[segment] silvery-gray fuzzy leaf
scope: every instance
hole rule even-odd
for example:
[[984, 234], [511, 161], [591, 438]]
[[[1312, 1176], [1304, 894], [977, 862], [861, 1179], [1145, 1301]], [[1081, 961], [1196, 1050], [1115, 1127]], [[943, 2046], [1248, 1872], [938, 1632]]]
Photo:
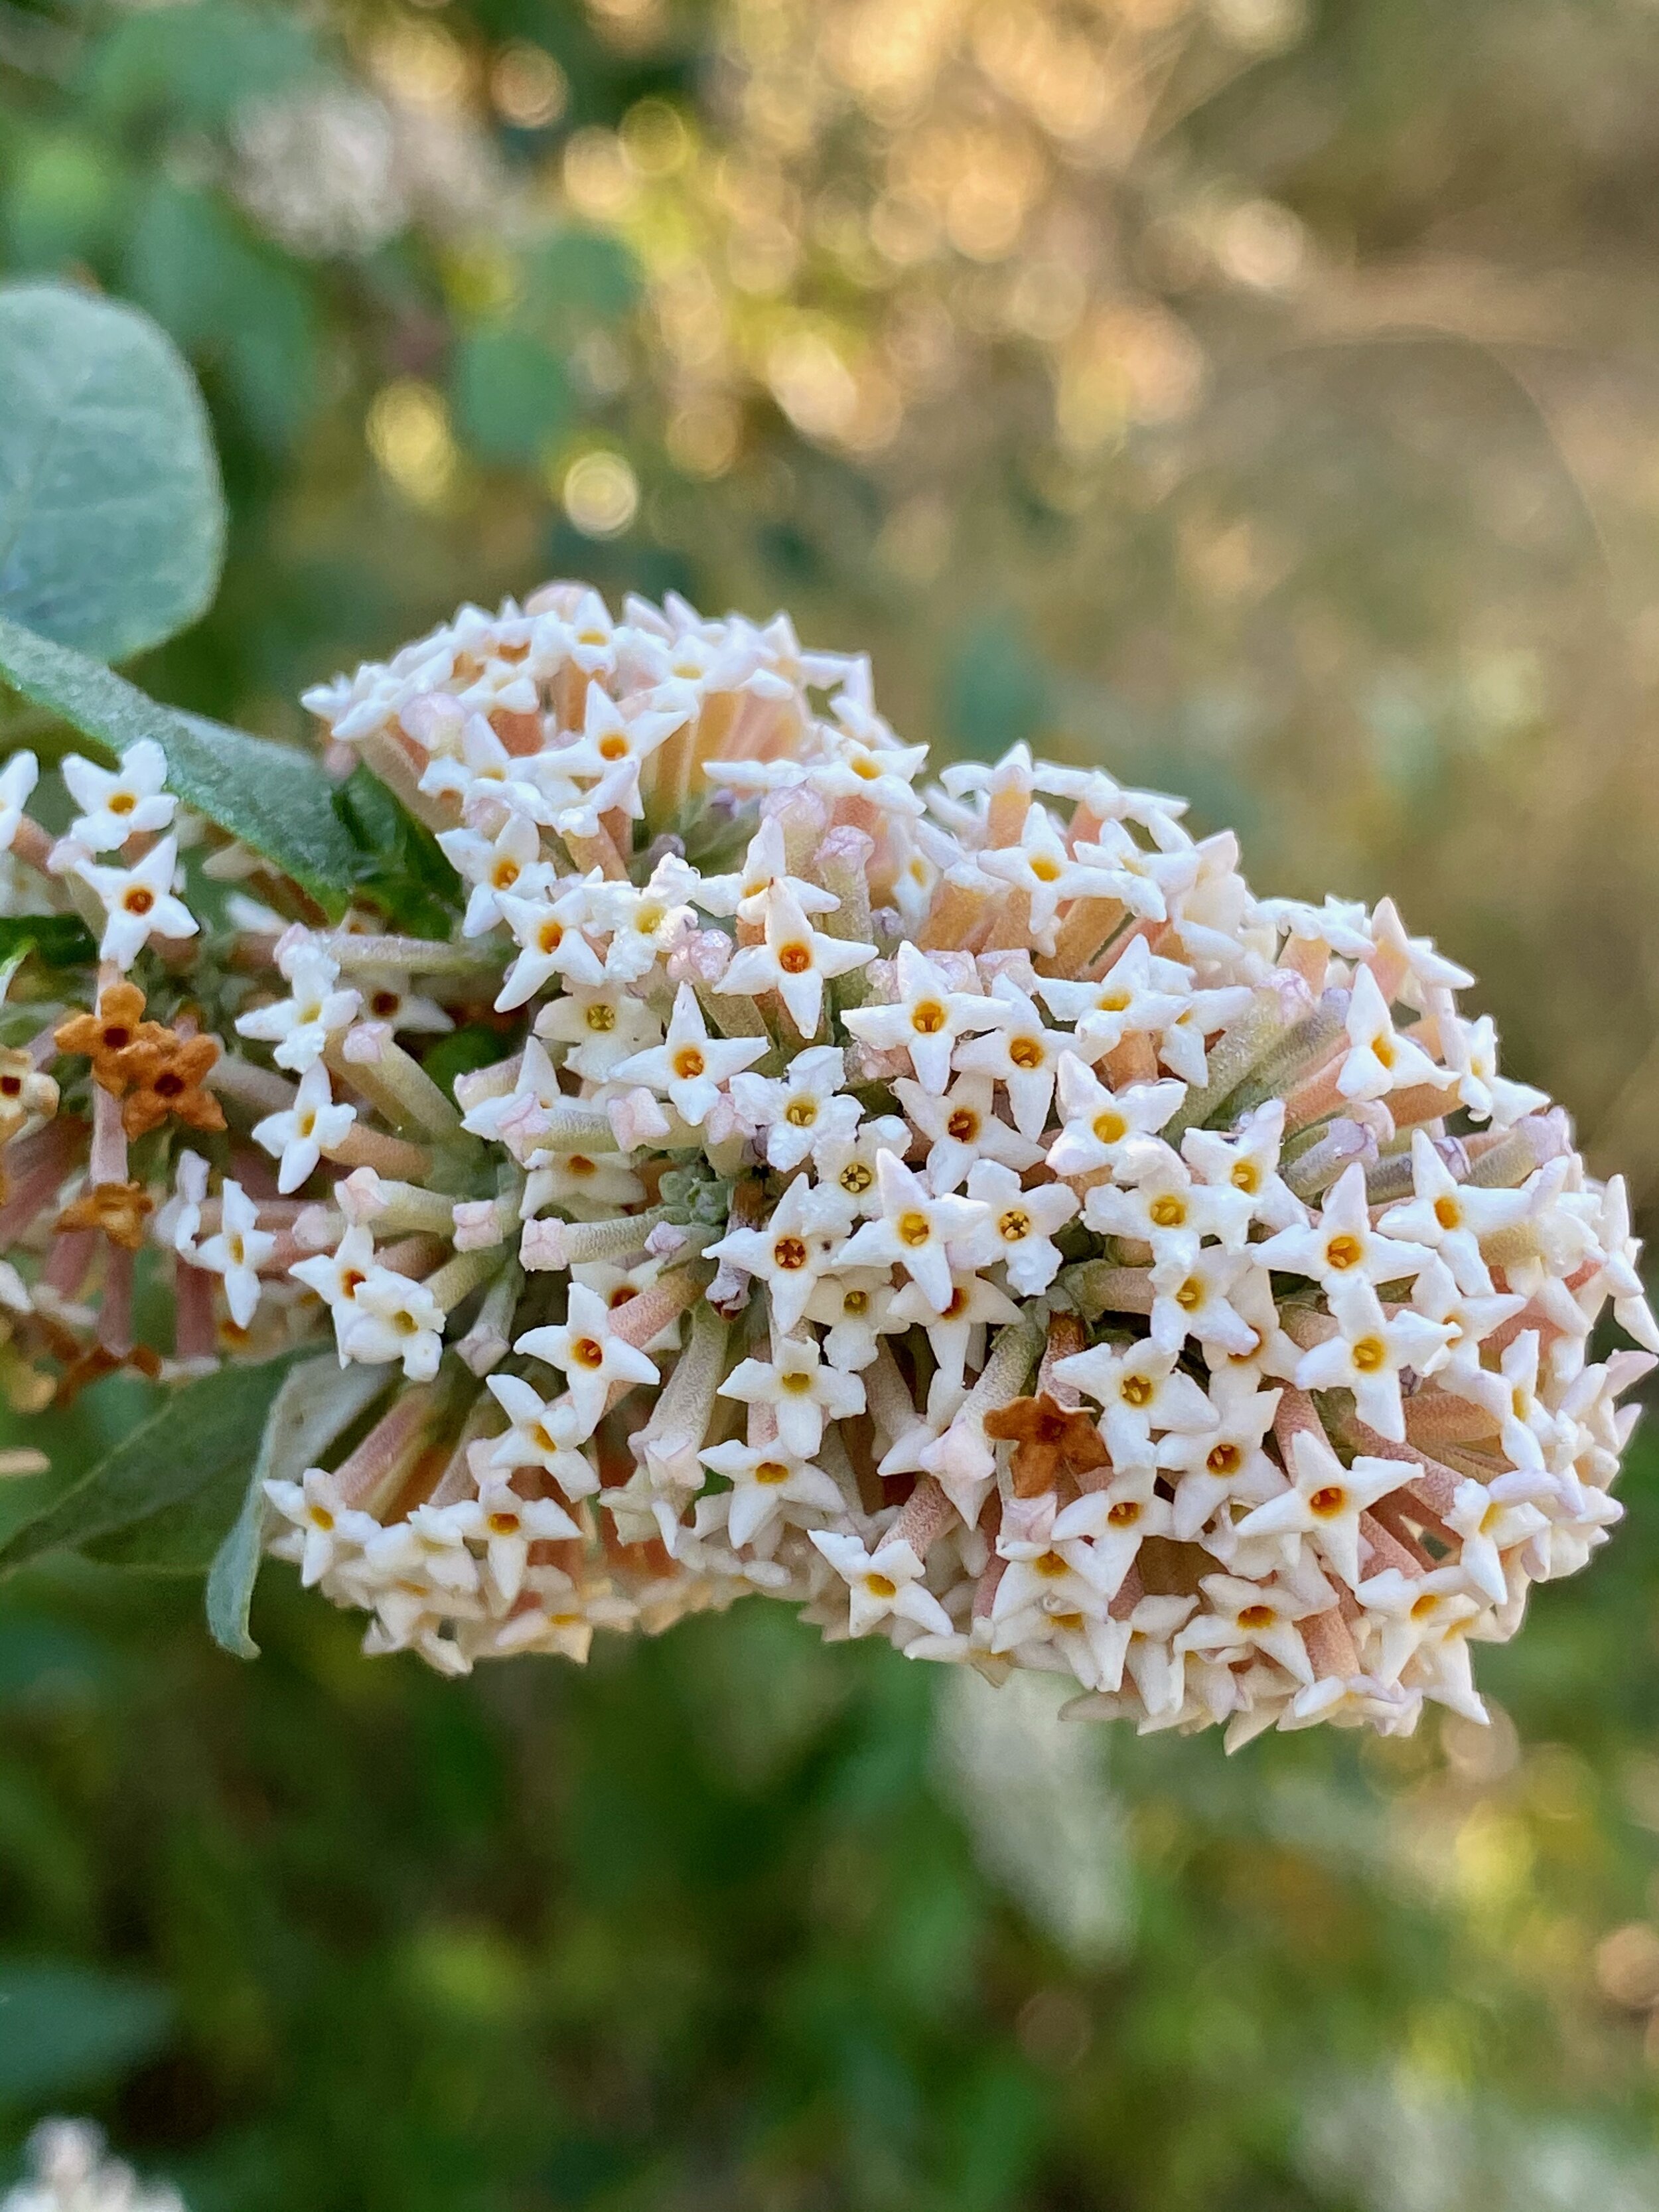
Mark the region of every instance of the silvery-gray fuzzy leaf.
[[224, 501], [205, 409], [190, 369], [167, 336], [137, 310], [56, 284], [27, 284], [0, 289], [0, 610], [60, 643], [118, 661], [163, 641], [204, 614], [215, 592], [224, 552]]

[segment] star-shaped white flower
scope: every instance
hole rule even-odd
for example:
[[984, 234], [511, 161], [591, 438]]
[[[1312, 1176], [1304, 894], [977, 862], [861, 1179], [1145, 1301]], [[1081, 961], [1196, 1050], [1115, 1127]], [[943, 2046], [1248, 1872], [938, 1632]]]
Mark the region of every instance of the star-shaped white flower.
[[610, 983], [596, 986], [576, 986], [538, 1008], [534, 1026], [537, 1037], [568, 1046], [562, 1065], [576, 1075], [596, 1085], [608, 1082], [614, 1069], [631, 1054], [661, 1043], [665, 1025], [647, 1003], [622, 987]]
[[573, 883], [550, 876], [530, 895], [498, 892], [495, 905], [520, 949], [494, 1003], [498, 1012], [510, 1012], [526, 1002], [556, 977], [567, 985], [597, 986], [605, 981], [604, 964], [585, 932], [595, 924], [596, 879], [590, 878]]
[[564, 1370], [577, 1427], [576, 1442], [584, 1441], [599, 1425], [613, 1384], [656, 1383], [659, 1373], [652, 1358], [615, 1334], [615, 1316], [601, 1296], [574, 1280], [569, 1289], [566, 1322], [534, 1328], [517, 1340], [514, 1349]]
[[1042, 950], [1053, 951], [1054, 927], [1060, 902], [1082, 897], [1115, 896], [1111, 876], [1079, 863], [1069, 852], [1057, 826], [1045, 807], [1033, 804], [1028, 811], [1018, 846], [981, 851], [975, 858], [982, 871], [1027, 894], [1033, 941]]
[[582, 734], [575, 744], [558, 749], [554, 757], [563, 773], [575, 780], [611, 781], [631, 770], [632, 812], [639, 813], [638, 773], [641, 767], [686, 720], [683, 713], [636, 708], [625, 716], [600, 684], [592, 682], [586, 689]]
[[1492, 1017], [1485, 1014], [1471, 1025], [1453, 1018], [1443, 1018], [1439, 1025], [1443, 1048], [1449, 1068], [1456, 1073], [1459, 1099], [1476, 1121], [1489, 1121], [1496, 1129], [1508, 1129], [1518, 1120], [1548, 1105], [1547, 1093], [1500, 1076], [1498, 1065], [1498, 1041]]
[[1060, 1510], [1054, 1522], [1053, 1540], [1057, 1547], [1079, 1538], [1088, 1538], [1093, 1577], [1109, 1598], [1115, 1596], [1146, 1538], [1169, 1536], [1172, 1528], [1171, 1504], [1156, 1493], [1154, 1469], [1136, 1467], [1115, 1475], [1105, 1489], [1085, 1493]]
[[513, 1605], [523, 1588], [532, 1543], [580, 1539], [581, 1527], [557, 1500], [545, 1497], [532, 1498], [520, 1495], [506, 1475], [491, 1475], [480, 1483], [477, 1498], [463, 1504], [459, 1516], [468, 1535], [483, 1542], [484, 1572], [503, 1607]]
[[1285, 1476], [1263, 1449], [1263, 1439], [1273, 1424], [1282, 1395], [1279, 1389], [1259, 1389], [1254, 1372], [1240, 1372], [1223, 1364], [1212, 1377], [1208, 1395], [1218, 1419], [1218, 1427], [1195, 1434], [1170, 1433], [1157, 1447], [1158, 1465], [1176, 1476], [1172, 1533], [1178, 1541], [1193, 1541], [1224, 1502], [1236, 1499], [1250, 1505], [1264, 1503], [1282, 1490]]
[[1012, 1168], [983, 1158], [974, 1166], [968, 1178], [967, 1196], [989, 1208], [988, 1217], [964, 1243], [963, 1256], [975, 1267], [1005, 1262], [1009, 1286], [1022, 1297], [1038, 1297], [1048, 1287], [1059, 1268], [1061, 1256], [1053, 1239], [1057, 1231], [1078, 1212], [1076, 1194], [1062, 1183], [1038, 1184], [1027, 1190]]
[[1370, 967], [1363, 964], [1355, 969], [1346, 1021], [1350, 1047], [1337, 1076], [1337, 1087], [1345, 1098], [1371, 1099], [1419, 1085], [1444, 1085], [1447, 1076], [1419, 1046], [1396, 1031], [1387, 1004]]
[[191, 1255], [191, 1265], [222, 1276], [230, 1316], [238, 1328], [246, 1329], [252, 1319], [261, 1291], [258, 1272], [276, 1249], [276, 1236], [258, 1228], [258, 1206], [236, 1180], [226, 1178], [221, 1188], [221, 1231], [198, 1243]]
[[406, 1380], [428, 1382], [436, 1374], [442, 1350], [445, 1313], [426, 1285], [377, 1263], [356, 1286], [350, 1303], [350, 1316], [342, 1329], [337, 1314], [337, 1334], [344, 1358], [367, 1364], [400, 1363]]
[[1225, 1574], [1206, 1577], [1200, 1583], [1208, 1607], [1176, 1635], [1173, 1647], [1177, 1653], [1224, 1653], [1243, 1657], [1253, 1650], [1261, 1650], [1302, 1684], [1313, 1680], [1313, 1671], [1305, 1646], [1294, 1625], [1315, 1610], [1275, 1583], [1264, 1585]]
[[1208, 1361], [1214, 1363], [1227, 1356], [1249, 1357], [1258, 1346], [1258, 1332], [1231, 1301], [1255, 1267], [1247, 1255], [1206, 1245], [1192, 1252], [1173, 1249], [1157, 1258], [1150, 1273], [1154, 1298], [1150, 1327], [1151, 1340], [1161, 1348], [1181, 1350], [1189, 1336], [1196, 1340]]
[[1391, 1566], [1359, 1583], [1356, 1594], [1377, 1632], [1366, 1660], [1370, 1671], [1383, 1684], [1396, 1682], [1413, 1656], [1426, 1647], [1432, 1650], [1451, 1640], [1462, 1656], [1464, 1682], [1468, 1681], [1466, 1635], [1482, 1609], [1461, 1568], [1453, 1564], [1413, 1577]]
[[1503, 1606], [1510, 1595], [1504, 1565], [1505, 1556], [1548, 1528], [1547, 1516], [1530, 1498], [1540, 1479], [1525, 1472], [1496, 1480], [1489, 1485], [1469, 1478], [1459, 1483], [1445, 1519], [1447, 1527], [1463, 1540], [1457, 1563], [1467, 1580], [1493, 1605]]
[[1046, 1155], [1051, 1171], [1062, 1177], [1079, 1177], [1102, 1170], [1133, 1172], [1128, 1164], [1148, 1152], [1148, 1141], [1170, 1118], [1185, 1098], [1187, 1086], [1172, 1079], [1135, 1085], [1114, 1094], [1074, 1054], [1062, 1055], [1058, 1072], [1058, 1094], [1062, 1127]]
[[300, 1080], [292, 1106], [263, 1119], [252, 1129], [253, 1140], [279, 1161], [278, 1191], [284, 1196], [299, 1188], [315, 1170], [325, 1152], [332, 1152], [356, 1120], [356, 1108], [346, 1103], [334, 1103], [328, 1069], [319, 1060], [309, 1066]]
[[1406, 1434], [1401, 1393], [1401, 1371], [1408, 1368], [1423, 1376], [1432, 1374], [1446, 1356], [1452, 1329], [1406, 1307], [1387, 1316], [1370, 1283], [1358, 1274], [1327, 1294], [1339, 1334], [1302, 1354], [1295, 1377], [1297, 1387], [1308, 1390], [1345, 1389], [1352, 1391], [1360, 1419], [1392, 1442], [1403, 1442]]
[[1536, 1330], [1526, 1330], [1504, 1348], [1498, 1373], [1482, 1367], [1474, 1385], [1462, 1395], [1474, 1398], [1499, 1419], [1502, 1449], [1514, 1468], [1536, 1472], [1554, 1462], [1563, 1443], [1571, 1441], [1539, 1395], [1540, 1336]]
[[1436, 1256], [1418, 1277], [1413, 1291], [1413, 1304], [1419, 1311], [1449, 1328], [1448, 1357], [1434, 1371], [1438, 1388], [1483, 1403], [1490, 1371], [1482, 1366], [1480, 1347], [1487, 1337], [1524, 1309], [1528, 1299], [1517, 1295], [1473, 1296], [1461, 1292], [1449, 1267]]
[[998, 1002], [978, 994], [951, 991], [939, 968], [908, 940], [898, 948], [895, 974], [897, 996], [893, 1003], [848, 1010], [842, 1018], [849, 1030], [862, 1041], [884, 1049], [907, 1049], [916, 1077], [925, 1089], [936, 1094], [944, 1092], [949, 1083], [953, 1050], [963, 1036], [996, 1026], [1002, 1016]]
[[1291, 1441], [1291, 1487], [1249, 1511], [1236, 1525], [1236, 1534], [1243, 1540], [1268, 1535], [1304, 1536], [1349, 1589], [1357, 1589], [1361, 1580], [1359, 1516], [1379, 1499], [1400, 1487], [1406, 1471], [1397, 1461], [1358, 1456], [1346, 1469], [1328, 1443], [1308, 1431], [1298, 1431]]
[[1217, 1413], [1199, 1385], [1176, 1366], [1176, 1354], [1143, 1340], [1125, 1346], [1103, 1343], [1054, 1362], [1054, 1378], [1085, 1392], [1103, 1407], [1102, 1430], [1115, 1464], [1121, 1468], [1155, 1464], [1152, 1437], [1172, 1431], [1199, 1436], [1218, 1426]]
[[860, 1226], [839, 1255], [837, 1265], [847, 1267], [902, 1264], [939, 1313], [945, 1310], [953, 1297], [950, 1245], [967, 1237], [988, 1218], [990, 1208], [986, 1204], [951, 1195], [933, 1196], [927, 1185], [893, 1153], [878, 1154], [878, 1172], [882, 1208], [880, 1216]]
[[825, 1328], [822, 1351], [831, 1364], [845, 1370], [856, 1370], [869, 1365], [878, 1355], [879, 1337], [906, 1325], [890, 1314], [896, 1294], [886, 1271], [840, 1269], [818, 1279], [805, 1309], [805, 1318]]
[[1283, 1230], [1250, 1249], [1261, 1266], [1311, 1277], [1330, 1295], [1355, 1280], [1375, 1284], [1415, 1277], [1434, 1256], [1425, 1246], [1391, 1236], [1370, 1224], [1364, 1164], [1357, 1160], [1345, 1170], [1325, 1199], [1321, 1214], [1307, 1227]]
[[1215, 1197], [1217, 1232], [1231, 1250], [1243, 1249], [1251, 1221], [1260, 1221], [1273, 1231], [1306, 1224], [1307, 1209], [1285, 1184], [1278, 1170], [1285, 1111], [1283, 1100], [1273, 1099], [1248, 1114], [1231, 1135], [1206, 1129], [1188, 1129], [1182, 1139], [1182, 1154], [1197, 1177]]
[[1611, 1177], [1603, 1192], [1597, 1238], [1602, 1255], [1601, 1279], [1613, 1299], [1614, 1316], [1620, 1326], [1649, 1352], [1659, 1353], [1659, 1329], [1647, 1300], [1639, 1267], [1641, 1242], [1632, 1235], [1628, 1194], [1623, 1176]]
[[337, 988], [338, 963], [319, 946], [311, 944], [296, 948], [286, 967], [291, 995], [252, 1010], [236, 1019], [238, 1035], [272, 1044], [276, 1065], [301, 1073], [319, 1060], [331, 1036], [348, 1026], [359, 1012], [360, 992]]
[[899, 1077], [892, 1085], [914, 1128], [931, 1144], [925, 1165], [930, 1184], [936, 1190], [954, 1189], [978, 1161], [990, 1160], [1014, 1170], [1030, 1168], [1042, 1158], [1042, 1149], [1001, 1121], [994, 1111], [994, 1082], [989, 1074], [963, 1074], [943, 1094], [933, 1094], [913, 1079]]
[[825, 1420], [848, 1418], [865, 1409], [865, 1387], [857, 1376], [823, 1364], [819, 1344], [807, 1338], [784, 1336], [775, 1342], [770, 1360], [750, 1358], [741, 1362], [720, 1386], [720, 1395], [754, 1406], [769, 1406], [777, 1422], [778, 1439], [786, 1451], [804, 1461], [811, 1459], [820, 1448]]
[[1089, 1189], [1085, 1199], [1085, 1221], [1098, 1233], [1127, 1238], [1150, 1244], [1156, 1262], [1170, 1260], [1195, 1264], [1200, 1238], [1218, 1232], [1224, 1216], [1212, 1191], [1196, 1182], [1180, 1155], [1163, 1141], [1154, 1139], [1128, 1156], [1122, 1171], [1134, 1177], [1127, 1187], [1101, 1184]]
[[82, 860], [72, 863], [72, 871], [88, 884], [105, 908], [106, 919], [100, 946], [100, 957], [127, 970], [153, 935], [172, 942], [196, 935], [199, 926], [182, 900], [172, 890], [177, 866], [177, 840], [167, 835], [129, 870]]
[[1480, 1239], [1515, 1225], [1527, 1217], [1532, 1200], [1525, 1189], [1489, 1189], [1455, 1180], [1427, 1134], [1421, 1128], [1413, 1131], [1412, 1152], [1414, 1199], [1384, 1213], [1377, 1225], [1384, 1232], [1437, 1250], [1462, 1291], [1472, 1296], [1491, 1296], [1493, 1285], [1480, 1249]]
[[783, 1449], [779, 1443], [756, 1445], [731, 1442], [702, 1449], [699, 1455], [707, 1465], [733, 1484], [726, 1524], [730, 1542], [738, 1548], [754, 1542], [787, 1505], [799, 1507], [818, 1513], [842, 1514], [846, 1504], [835, 1481], [821, 1469]]
[[699, 888], [698, 872], [672, 854], [664, 855], [642, 888], [626, 884], [608, 884], [595, 902], [597, 923], [612, 932], [605, 958], [605, 976], [611, 981], [634, 981], [649, 975], [659, 960], [666, 957], [680, 937], [696, 924], [690, 900]]
[[35, 754], [24, 749], [10, 755], [0, 769], [0, 853], [11, 850], [23, 817], [24, 808], [39, 780], [39, 763]]
[[333, 1475], [316, 1467], [305, 1470], [300, 1482], [267, 1480], [264, 1492], [276, 1513], [297, 1532], [301, 1540], [299, 1557], [301, 1586], [312, 1588], [343, 1559], [361, 1553], [379, 1533], [380, 1525], [368, 1513], [349, 1506], [342, 1500]]
[[1235, 1023], [1249, 1010], [1254, 995], [1249, 986], [1228, 986], [1192, 992], [1178, 1016], [1160, 1032], [1158, 1048], [1160, 1062], [1176, 1076], [1191, 1085], [1202, 1086], [1207, 1080], [1207, 1041]]
[[950, 1616], [925, 1586], [923, 1564], [902, 1539], [881, 1543], [872, 1553], [854, 1535], [813, 1530], [810, 1540], [849, 1588], [849, 1632], [854, 1638], [864, 1635], [889, 1616], [914, 1624], [930, 1633], [947, 1636], [954, 1632]]
[[523, 899], [538, 896], [554, 879], [553, 868], [542, 856], [540, 833], [536, 823], [526, 813], [510, 812], [492, 838], [464, 828], [439, 833], [438, 842], [459, 873], [471, 885], [463, 924], [464, 936], [481, 936], [507, 917], [500, 902], [504, 893]]
[[896, 1292], [890, 1310], [893, 1320], [919, 1325], [926, 1330], [938, 1366], [927, 1404], [930, 1419], [945, 1401], [962, 1389], [964, 1370], [976, 1333], [989, 1326], [1018, 1322], [1021, 1310], [1000, 1289], [967, 1264], [951, 1268], [950, 1298], [941, 1309], [914, 1279]]
[[587, 1456], [578, 1449], [580, 1423], [569, 1398], [550, 1405], [525, 1379], [496, 1373], [486, 1377], [487, 1386], [507, 1417], [510, 1425], [505, 1432], [477, 1447], [488, 1472], [509, 1474], [524, 1468], [538, 1468], [551, 1476], [568, 1499], [575, 1499], [595, 1492], [600, 1480]]
[[864, 1121], [850, 1137], [830, 1133], [815, 1142], [812, 1151], [813, 1169], [821, 1187], [833, 1187], [860, 1218], [872, 1218], [882, 1211], [878, 1164], [884, 1151], [902, 1158], [910, 1133], [903, 1120], [885, 1115]]
[[167, 763], [161, 746], [153, 739], [140, 739], [123, 751], [118, 769], [111, 772], [74, 753], [65, 756], [60, 766], [64, 781], [82, 812], [70, 825], [69, 838], [91, 854], [118, 850], [134, 835], [163, 830], [172, 825], [177, 802], [165, 789]]
[[1073, 1051], [1086, 1062], [1097, 1061], [1115, 1048], [1127, 1035], [1161, 1032], [1181, 1016], [1190, 986], [1191, 971], [1183, 965], [1153, 957], [1145, 936], [1134, 935], [1103, 976], [1090, 982], [1039, 976], [1033, 988], [1060, 1018], [1073, 1023], [1078, 1030]]
[[793, 1172], [821, 1143], [853, 1137], [864, 1112], [859, 1100], [840, 1091], [845, 1076], [843, 1048], [825, 1045], [799, 1053], [790, 1062], [784, 1078], [770, 1079], [744, 1072], [732, 1078], [730, 1090], [732, 1103], [746, 1128], [763, 1138], [768, 1164], [783, 1173]]
[[739, 948], [715, 988], [720, 994], [754, 995], [776, 990], [801, 1036], [811, 1039], [820, 1025], [825, 983], [874, 959], [876, 946], [838, 939], [815, 928], [790, 890], [775, 884], [763, 896], [764, 938], [761, 943]]
[[782, 825], [775, 817], [767, 818], [750, 843], [740, 873], [702, 878], [695, 895], [696, 903], [707, 914], [722, 916], [735, 915], [746, 922], [763, 919], [766, 894], [775, 886], [787, 890], [806, 915], [836, 910], [841, 902], [830, 891], [788, 873]]
[[680, 984], [665, 1042], [662, 1046], [631, 1056], [613, 1070], [613, 1081], [643, 1085], [668, 1098], [688, 1126], [699, 1128], [732, 1076], [750, 1066], [769, 1048], [766, 1036], [711, 1040], [695, 992], [689, 983]]
[[799, 1325], [820, 1277], [842, 1262], [837, 1250], [843, 1242], [846, 1212], [838, 1194], [817, 1190], [803, 1177], [793, 1181], [768, 1221], [757, 1227], [734, 1229], [707, 1249], [706, 1256], [744, 1270], [766, 1285], [774, 1322], [787, 1335]]
[[957, 1045], [954, 1065], [964, 1073], [988, 1075], [1006, 1086], [1016, 1127], [1030, 1141], [1041, 1136], [1047, 1124], [1060, 1063], [1072, 1041], [1069, 1036], [1047, 1029], [1031, 998], [1006, 975], [996, 975], [990, 994], [997, 1011], [997, 1026]]

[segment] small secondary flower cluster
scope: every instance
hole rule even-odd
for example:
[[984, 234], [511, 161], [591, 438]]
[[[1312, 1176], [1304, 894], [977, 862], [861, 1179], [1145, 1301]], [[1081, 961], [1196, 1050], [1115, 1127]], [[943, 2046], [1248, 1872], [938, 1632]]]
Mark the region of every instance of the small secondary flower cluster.
[[29, 2173], [0, 2200], [0, 2212], [185, 2212], [182, 2198], [170, 2186], [149, 2187], [140, 2183], [129, 2166], [106, 2156], [101, 2130], [88, 2122], [52, 2119], [34, 2130], [27, 2146]]
[[[198, 915], [179, 895], [179, 842], [158, 756], [64, 769], [81, 814], [55, 842], [24, 813], [32, 763], [0, 778], [0, 836], [99, 930], [96, 998], [35, 1022], [6, 1059], [8, 1388], [51, 1390], [131, 1358], [135, 1259], [159, 1246], [173, 1285], [172, 1373], [331, 1333], [340, 1362], [387, 1376], [386, 1400], [270, 1492], [280, 1551], [334, 1600], [370, 1613], [369, 1649], [413, 1649], [449, 1671], [520, 1650], [585, 1655], [595, 1628], [658, 1627], [752, 1590], [794, 1602], [830, 1637], [882, 1634], [909, 1656], [1074, 1678], [1074, 1711], [1249, 1735], [1325, 1719], [1408, 1730], [1427, 1698], [1479, 1717], [1468, 1645], [1516, 1632], [1530, 1584], [1578, 1568], [1620, 1512], [1609, 1493], [1634, 1414], [1616, 1401], [1658, 1352], [1621, 1184], [1588, 1177], [1561, 1109], [1498, 1073], [1492, 1024], [1457, 1012], [1468, 976], [1381, 906], [1255, 898], [1229, 834], [1194, 840], [1177, 800], [1014, 750], [921, 785], [927, 748], [902, 744], [876, 711], [863, 659], [803, 652], [784, 618], [764, 628], [556, 585], [494, 616], [472, 608], [393, 659], [309, 694], [336, 771], [367, 765], [431, 831], [460, 879], [465, 910], [443, 939], [392, 934], [367, 911], [327, 928], [252, 854], [226, 847], [201, 864]], [[1590, 1348], [1604, 1307], [1644, 1350]]]

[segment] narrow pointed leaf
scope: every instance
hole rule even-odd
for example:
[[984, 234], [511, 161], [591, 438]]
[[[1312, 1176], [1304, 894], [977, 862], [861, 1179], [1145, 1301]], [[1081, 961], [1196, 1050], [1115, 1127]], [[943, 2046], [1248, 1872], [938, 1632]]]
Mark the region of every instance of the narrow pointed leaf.
[[297, 750], [162, 706], [108, 669], [67, 647], [58, 646], [0, 613], [0, 679], [31, 701], [53, 711], [110, 760], [142, 738], [153, 738], [167, 756], [169, 787], [189, 805], [281, 868], [337, 919], [362, 866], [362, 858], [333, 805], [334, 788], [318, 764]]
[[293, 1363], [289, 1357], [255, 1364], [226, 1366], [179, 1388], [42, 1512], [15, 1529], [0, 1547], [0, 1571], [8, 1571], [52, 1551], [79, 1548], [191, 1498], [230, 1467], [252, 1463], [266, 1414]]

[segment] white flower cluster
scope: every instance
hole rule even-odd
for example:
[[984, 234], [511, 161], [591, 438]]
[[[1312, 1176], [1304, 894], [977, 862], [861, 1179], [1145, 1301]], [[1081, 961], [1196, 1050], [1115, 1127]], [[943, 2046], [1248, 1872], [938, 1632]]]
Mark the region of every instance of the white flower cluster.
[[[266, 1108], [252, 1133], [276, 1163], [277, 1205], [183, 1180], [164, 1227], [191, 1267], [222, 1274], [240, 1326], [276, 1273], [323, 1302], [343, 1363], [398, 1363], [412, 1386], [340, 1465], [271, 1486], [284, 1551], [335, 1600], [371, 1611], [374, 1648], [415, 1648], [444, 1668], [529, 1649], [584, 1654], [595, 1626], [647, 1627], [753, 1590], [798, 1603], [830, 1636], [883, 1634], [909, 1656], [1074, 1677], [1079, 1711], [1248, 1736], [1326, 1718], [1406, 1730], [1427, 1698], [1478, 1716], [1468, 1645], [1516, 1632], [1530, 1583], [1578, 1568], [1620, 1512], [1609, 1493], [1633, 1414], [1615, 1402], [1658, 1351], [1620, 1185], [1588, 1177], [1559, 1109], [1498, 1073], [1492, 1024], [1456, 1011], [1468, 976], [1380, 907], [1255, 899], [1229, 834], [1194, 840], [1176, 800], [1027, 755], [946, 769], [936, 787], [876, 711], [862, 659], [804, 653], [783, 618], [763, 628], [555, 586], [495, 617], [472, 609], [395, 659], [309, 695], [339, 758], [359, 754], [432, 829], [467, 887], [465, 921], [448, 944], [289, 928], [273, 951], [287, 989], [237, 1024], [275, 1062], [228, 1079]], [[422, 1038], [479, 1002], [520, 1032], [447, 1091], [422, 1067]], [[1645, 1351], [1590, 1348], [1605, 1307]], [[349, 1170], [305, 1203], [324, 1163]]]
[[88, 2122], [54, 2119], [36, 2128], [28, 2143], [29, 2175], [0, 2199], [0, 2212], [185, 2212], [182, 2198], [170, 2187], [152, 2188], [141, 2184], [128, 2166], [105, 2157], [102, 2133]]

